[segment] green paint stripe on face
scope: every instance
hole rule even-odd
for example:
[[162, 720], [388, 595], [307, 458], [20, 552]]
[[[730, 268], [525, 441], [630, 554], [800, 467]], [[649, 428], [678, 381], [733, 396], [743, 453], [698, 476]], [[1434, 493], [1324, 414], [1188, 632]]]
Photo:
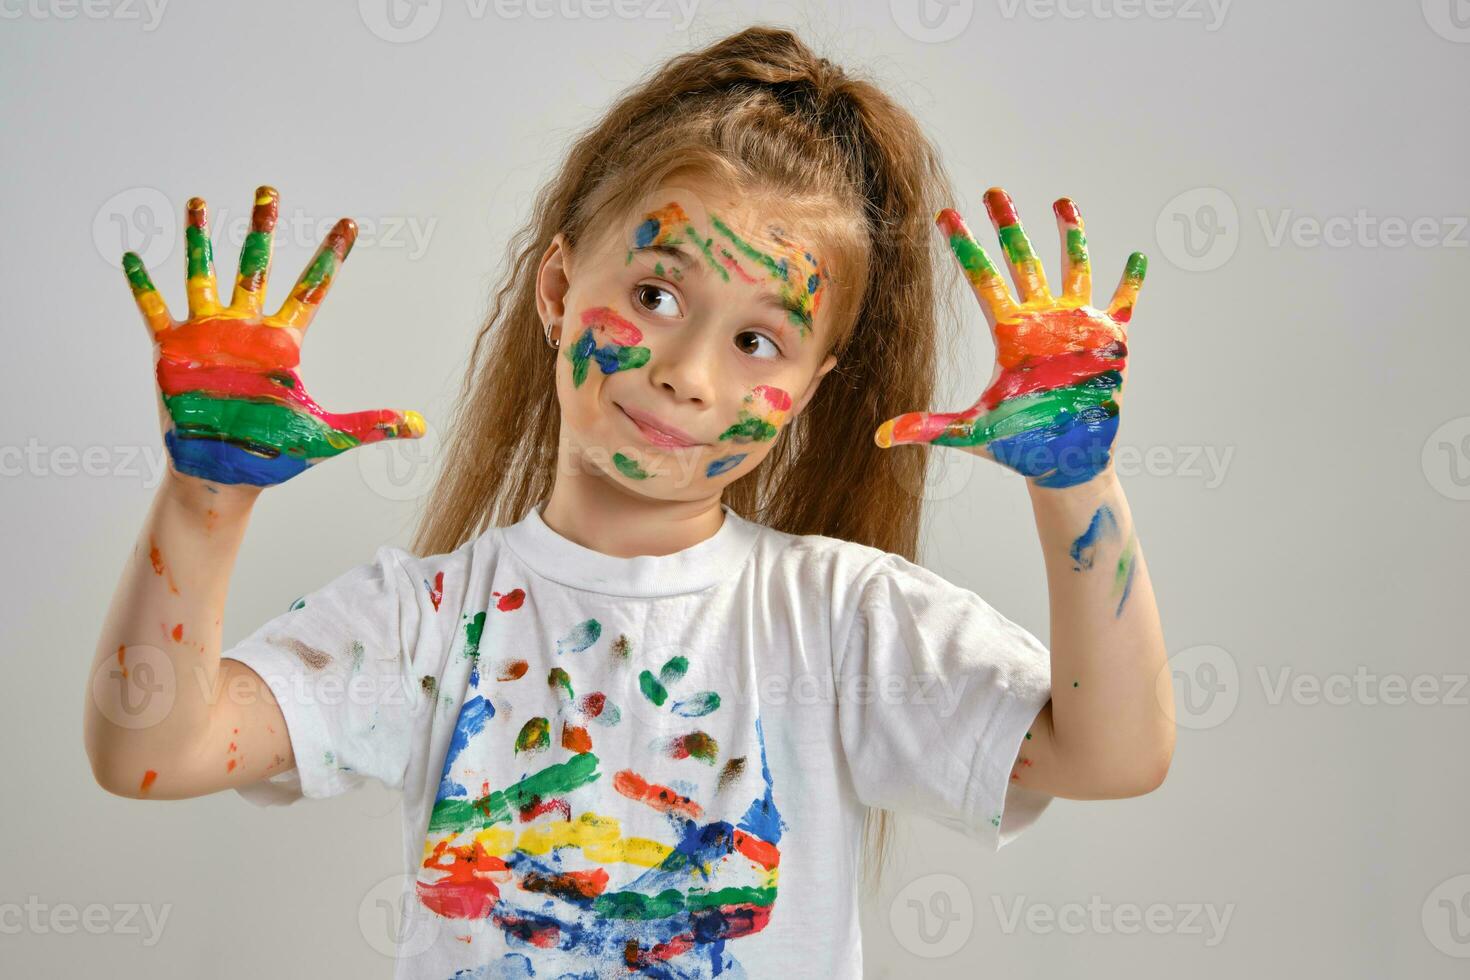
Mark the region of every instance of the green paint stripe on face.
[[711, 222], [715, 228], [731, 240], [740, 251], [756, 262], [764, 266], [771, 275], [778, 278], [786, 278], [786, 271], [785, 266], [766, 253], [762, 252], [742, 239], [717, 216], [711, 215]]
[[1030, 243], [1023, 230], [1021, 225], [1017, 223], [999, 229], [998, 236], [1010, 262], [1014, 265], [1021, 265], [1028, 262], [1035, 261], [1035, 256]]
[[266, 232], [252, 231], [246, 237], [241, 253], [239, 275], [241, 279], [254, 283], [264, 276], [269, 266], [272, 235]]
[[615, 453], [612, 460], [620, 472], [632, 479], [646, 479], [649, 474], [641, 468], [638, 462], [620, 453]]
[[765, 420], [752, 416], [747, 417], [732, 425], [719, 436], [719, 440], [731, 439], [739, 441], [767, 441], [774, 438], [777, 433], [776, 427]]
[[131, 289], [135, 296], [143, 293], [156, 292], [156, 288], [152, 282], [141, 259], [133, 253], [126, 253], [123, 258], [123, 267]]
[[686, 232], [699, 247], [702, 253], [709, 263], [720, 275], [723, 281], [729, 282], [729, 272], [715, 257], [710, 247], [710, 240], [699, 235], [692, 226], [686, 226]]
[[198, 390], [165, 397], [164, 401], [180, 436], [219, 438], [251, 444], [297, 458], [316, 459], [334, 456], [358, 444], [358, 440], [346, 433], [332, 428], [316, 418], [280, 404], [236, 399], [220, 399]]
[[1085, 265], [1089, 262], [1089, 258], [1085, 233], [1079, 228], [1072, 228], [1067, 231], [1067, 246], [1068, 256], [1074, 264]]
[[187, 274], [189, 278], [200, 278], [210, 276], [213, 272], [212, 244], [204, 229], [191, 225], [186, 228], [187, 263]]
[[950, 248], [972, 279], [984, 279], [997, 276], [998, 270], [985, 252], [972, 237], [961, 233], [955, 233], [949, 237]]

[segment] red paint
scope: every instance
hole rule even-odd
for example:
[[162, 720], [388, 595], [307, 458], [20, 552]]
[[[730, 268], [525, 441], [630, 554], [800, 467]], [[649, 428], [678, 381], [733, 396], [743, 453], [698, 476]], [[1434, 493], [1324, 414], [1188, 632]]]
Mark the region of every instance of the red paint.
[[1054, 203], [1053, 208], [1058, 218], [1072, 226], [1080, 225], [1081, 220], [1077, 205], [1070, 198], [1061, 198]]
[[781, 411], [788, 411], [792, 403], [791, 395], [786, 391], [777, 387], [768, 385], [759, 385], [754, 388], [753, 392], [764, 399], [774, 408]]
[[156, 771], [150, 769], [145, 772], [140, 785], [140, 793], [147, 793], [155, 781], [158, 775]]
[[503, 681], [517, 680], [525, 675], [528, 669], [528, 662], [524, 660], [513, 660], [505, 663], [502, 667], [497, 679]]
[[591, 751], [593, 746], [590, 736], [585, 728], [564, 723], [562, 733], [562, 746], [571, 751], [579, 753]]
[[602, 692], [594, 692], [584, 696], [580, 703], [580, 709], [587, 717], [594, 718], [600, 716], [605, 707], [606, 697]]
[[[564, 820], [569, 822], [571, 818], [570, 806], [566, 801], [560, 798], [540, 799], [520, 811], [520, 818], [522, 822], [529, 822], [543, 814], [553, 812], [561, 814]], [[487, 783], [485, 795], [489, 792]]]
[[160, 335], [160, 351], [163, 358], [180, 362], [196, 361], [269, 370], [295, 368], [299, 363], [300, 354], [296, 336], [289, 330], [236, 317], [219, 316], [188, 321]]
[[627, 769], [615, 773], [613, 784], [617, 792], [630, 799], [643, 803], [660, 812], [681, 814], [692, 819], [700, 817], [704, 813], [698, 803], [666, 786], [649, 782], [633, 770]]
[[581, 315], [582, 325], [605, 334], [616, 344], [626, 346], [639, 344], [643, 338], [641, 331], [633, 324], [608, 307], [599, 307], [584, 311]]
[[981, 404], [988, 410], [993, 410], [1002, 402], [1027, 393], [1050, 390], [1078, 383], [1105, 371], [1122, 368], [1126, 348], [1119, 342], [1100, 350], [1074, 351], [1023, 364], [1017, 367], [1005, 369], [981, 397]]
[[722, 248], [720, 251], [720, 260], [723, 265], [733, 270], [747, 283], [756, 283], [758, 280], [746, 272], [739, 264], [729, 251]]
[[153, 542], [150, 537], [150, 559], [154, 573], [162, 575], [164, 571], [164, 566], [160, 550]]
[[986, 191], [985, 200], [988, 213], [998, 229], [1019, 223], [1018, 218], [1012, 199], [1003, 189], [996, 187]]
[[517, 588], [506, 594], [492, 593], [499, 597], [496, 608], [501, 611], [513, 611], [521, 607], [526, 597], [524, 590]]
[[237, 760], [233, 759], [229, 759], [227, 763], [227, 773], [233, 771], [237, 764]]
[[429, 591], [430, 598], [436, 612], [439, 610], [443, 595], [444, 573], [441, 571], [436, 574], [433, 585]]
[[183, 627], [182, 622], [174, 626], [171, 632], [172, 638], [177, 642], [181, 642], [182, 640]]

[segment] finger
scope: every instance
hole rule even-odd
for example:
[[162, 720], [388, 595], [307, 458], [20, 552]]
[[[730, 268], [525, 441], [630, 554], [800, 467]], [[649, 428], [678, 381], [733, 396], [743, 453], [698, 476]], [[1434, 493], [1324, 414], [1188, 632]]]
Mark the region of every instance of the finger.
[[894, 445], [929, 443], [947, 433], [958, 435], [969, 431], [969, 424], [974, 418], [974, 413], [946, 413], [912, 412], [885, 421], [874, 433], [875, 444], [883, 448], [889, 448]]
[[1054, 202], [1053, 207], [1062, 244], [1063, 298], [1085, 306], [1091, 302], [1092, 293], [1089, 256], [1084, 226], [1076, 204], [1069, 198], [1063, 197]]
[[186, 242], [187, 256], [187, 279], [186, 284], [189, 315], [191, 319], [217, 314], [220, 310], [215, 269], [208, 226], [206, 202], [201, 198], [193, 197], [187, 204]]
[[1121, 323], [1128, 323], [1147, 270], [1147, 259], [1143, 252], [1134, 252], [1130, 256], [1126, 264], [1123, 276], [1113, 296], [1107, 312], [1114, 319]]
[[1051, 299], [1043, 268], [1020, 224], [1011, 198], [1002, 188], [994, 187], [986, 192], [985, 199], [987, 210], [1001, 242], [1011, 274], [1022, 304], [1032, 301], [1046, 302]]
[[314, 257], [304, 270], [286, 301], [272, 320], [279, 325], [294, 327], [304, 332], [312, 321], [320, 304], [329, 290], [337, 270], [350, 252], [359, 231], [352, 219], [343, 218], [337, 222], [320, 245]]
[[946, 236], [951, 249], [959, 261], [973, 290], [987, 312], [992, 324], [1016, 319], [1019, 310], [996, 266], [970, 232], [959, 213], [951, 208], [945, 208], [936, 215], [935, 221]]
[[322, 420], [336, 430], [339, 436], [345, 436], [341, 449], [388, 439], [409, 439], [422, 437], [426, 431], [426, 424], [422, 415], [414, 410], [403, 411], [381, 409], [342, 414], [327, 414], [322, 416]]
[[256, 192], [250, 230], [241, 251], [238, 273], [231, 303], [231, 310], [244, 315], [259, 316], [263, 305], [272, 249], [274, 229], [278, 213], [278, 193], [273, 187], [261, 186]]
[[122, 261], [123, 268], [135, 301], [152, 333], [157, 334], [170, 328], [174, 323], [163, 299], [156, 289], [141, 259], [136, 253], [130, 251], [124, 254]]

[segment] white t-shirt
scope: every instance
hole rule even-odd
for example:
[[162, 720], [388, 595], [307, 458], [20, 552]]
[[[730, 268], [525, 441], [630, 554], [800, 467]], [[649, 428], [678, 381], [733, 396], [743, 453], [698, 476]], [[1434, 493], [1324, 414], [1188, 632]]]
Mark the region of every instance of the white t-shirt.
[[728, 508], [714, 536], [673, 555], [618, 558], [576, 544], [546, 526], [537, 507], [515, 525], [488, 530], [452, 552], [419, 559], [392, 546], [305, 597], [223, 654], [248, 664], [270, 683], [284, 713], [298, 766], [237, 791], [260, 806], [337, 795], [370, 778], [403, 790], [406, 887], [395, 978], [475, 977], [860, 978], [858, 891], [866, 804], [929, 816], [997, 849], [1034, 821], [1051, 799], [1009, 780], [1023, 736], [1051, 693], [1046, 647], [974, 594], [892, 553], [824, 536], [786, 534], [746, 520]]

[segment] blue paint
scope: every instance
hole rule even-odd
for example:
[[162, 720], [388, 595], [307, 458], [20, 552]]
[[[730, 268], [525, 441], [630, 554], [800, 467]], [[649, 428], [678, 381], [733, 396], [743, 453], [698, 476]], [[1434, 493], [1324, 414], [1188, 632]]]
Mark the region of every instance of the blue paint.
[[1076, 414], [1064, 412], [1051, 424], [989, 443], [987, 447], [997, 461], [1036, 481], [1037, 485], [1050, 488], [1063, 488], [1082, 484], [1096, 477], [1107, 466], [1118, 423], [1115, 405], [1112, 411], [1103, 406], [1090, 406]]
[[477, 695], [465, 702], [459, 715], [443, 767], [437, 799], [468, 797], [466, 788], [450, 779], [449, 774], [451, 766], [473, 737], [483, 731], [485, 724], [496, 714], [493, 705], [481, 696]]
[[755, 799], [737, 827], [772, 844], [778, 844], [782, 836], [783, 824], [773, 798], [772, 776], [768, 765], [761, 718], [757, 717], [755, 724], [760, 747], [762, 773], [765, 784], [765, 791], [763, 797]]
[[163, 436], [175, 468], [181, 473], [225, 484], [246, 484], [258, 486], [273, 486], [299, 474], [312, 464], [306, 460], [285, 454], [267, 458], [247, 451], [235, 443], [215, 438], [179, 436], [173, 428]]
[[1100, 505], [1092, 517], [1087, 530], [1075, 539], [1069, 552], [1074, 564], [1074, 570], [1082, 571], [1091, 569], [1094, 564], [1097, 545], [1102, 538], [1116, 536], [1120, 528], [1110, 508], [1105, 505]]
[[748, 454], [742, 453], [716, 459], [707, 465], [706, 477], [713, 477], [725, 472], [739, 465]]

